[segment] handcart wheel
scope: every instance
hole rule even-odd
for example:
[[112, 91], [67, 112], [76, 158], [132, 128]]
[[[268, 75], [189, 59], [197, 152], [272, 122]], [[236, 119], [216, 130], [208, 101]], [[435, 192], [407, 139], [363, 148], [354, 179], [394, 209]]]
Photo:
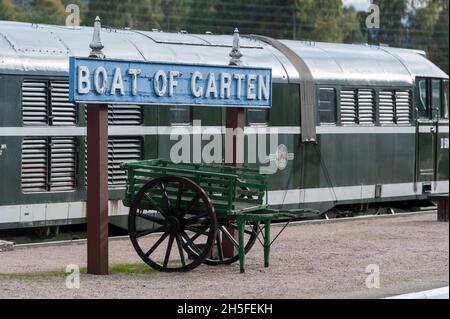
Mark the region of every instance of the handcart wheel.
[[[222, 248], [222, 243], [225, 237], [230, 241], [234, 241], [237, 245], [237, 239], [234, 239], [230, 233], [227, 228], [238, 230], [236, 221], [230, 221], [223, 224], [219, 223], [218, 231], [214, 243], [212, 251], [212, 255], [205, 259], [204, 263], [212, 266], [224, 264], [231, 264], [239, 260], [239, 254], [237, 248], [234, 250], [235, 252], [232, 257], [227, 258], [224, 254]], [[259, 222], [250, 223], [249, 228], [245, 229], [244, 237], [245, 243], [245, 253], [247, 254], [250, 250], [254, 244], [257, 238], [257, 234], [259, 230]]]
[[[182, 272], [191, 270], [203, 263], [213, 247], [217, 232], [217, 222], [214, 208], [209, 198], [203, 189], [189, 179], [175, 176], [164, 176], [152, 180], [143, 186], [137, 194], [129, 213], [129, 232], [131, 241], [136, 251], [143, 261], [156, 270], [168, 272]], [[195, 251], [194, 258], [184, 253], [189, 250]], [[191, 240], [194, 236], [199, 239], [195, 243]], [[153, 234], [158, 236], [147, 236]]]

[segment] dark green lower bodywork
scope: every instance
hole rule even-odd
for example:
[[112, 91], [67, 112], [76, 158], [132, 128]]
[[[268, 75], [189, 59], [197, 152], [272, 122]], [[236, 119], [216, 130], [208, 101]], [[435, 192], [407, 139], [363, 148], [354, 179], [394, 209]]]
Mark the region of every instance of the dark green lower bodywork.
[[[428, 132], [435, 124], [431, 121], [420, 124], [422, 128], [417, 134], [413, 118], [410, 126], [393, 126], [383, 132], [384, 127], [377, 124], [371, 129], [364, 130], [361, 126], [349, 127], [333, 126], [331, 133], [327, 131], [328, 127], [318, 126], [318, 138], [316, 143], [302, 144], [299, 126], [301, 121], [298, 106], [298, 84], [274, 84], [273, 95], [273, 106], [271, 110], [269, 127], [288, 128], [292, 133], [279, 133], [277, 145], [284, 144], [294, 156], [293, 160], [288, 161], [286, 168], [268, 178], [268, 192], [279, 191], [282, 199], [284, 192], [307, 189], [307, 190], [324, 189], [324, 196], [312, 201], [299, 192], [298, 199], [294, 198], [275, 204], [279, 208], [310, 208], [325, 211], [340, 205], [424, 199], [428, 196], [427, 192], [418, 191], [407, 195], [385, 194], [381, 197], [360, 197], [356, 194], [350, 199], [338, 199], [335, 193], [337, 189], [347, 187], [362, 187], [366, 185], [417, 184], [420, 189], [423, 183], [438, 182], [448, 183], [449, 176], [448, 165], [448, 147], [442, 147], [441, 139], [448, 139], [448, 120], [440, 120], [437, 133]], [[77, 186], [73, 191], [33, 193], [23, 193], [21, 189], [21, 150], [24, 134], [20, 134], [20, 129], [28, 129], [22, 125], [21, 104], [21, 84], [24, 76], [0, 75], [0, 131], [0, 145], [7, 145], [0, 156], [0, 228], [40, 226], [54, 224], [69, 224], [83, 219], [70, 220], [63, 218], [45, 222], [22, 223], [18, 220], [10, 223], [1, 223], [4, 207], [45, 203], [60, 203], [83, 202], [86, 198], [84, 141], [86, 136], [81, 135], [76, 137], [78, 145], [77, 164]], [[171, 140], [168, 134], [148, 134], [143, 136], [143, 159], [159, 158], [169, 159], [170, 149], [177, 141]], [[142, 128], [170, 127], [168, 106], [149, 106], [144, 108], [142, 126], [136, 127], [136, 131]], [[214, 126], [221, 127], [225, 125], [225, 110], [218, 108], [192, 107], [192, 119], [203, 121], [201, 126]], [[80, 105], [76, 127], [85, 128], [84, 107]], [[124, 188], [110, 190], [110, 199], [121, 200], [124, 195]], [[43, 127], [43, 137], [53, 127]], [[10, 127], [19, 133], [15, 135], [6, 131]], [[130, 126], [127, 135], [133, 136], [134, 128]], [[122, 217], [113, 217], [123, 227]], [[396, 133], [397, 129], [409, 132]]]

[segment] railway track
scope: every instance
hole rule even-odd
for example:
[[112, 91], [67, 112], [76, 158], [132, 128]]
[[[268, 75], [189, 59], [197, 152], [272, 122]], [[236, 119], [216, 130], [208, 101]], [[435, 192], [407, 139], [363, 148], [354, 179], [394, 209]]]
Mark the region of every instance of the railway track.
[[[289, 224], [293, 225], [300, 225], [333, 223], [337, 223], [353, 221], [358, 220], [366, 220], [388, 218], [396, 218], [415, 215], [421, 214], [432, 213], [437, 213], [436, 209], [426, 209], [428, 210], [423, 210], [411, 212], [404, 212], [391, 214], [379, 215], [364, 215], [352, 217], [346, 217], [326, 219], [296, 221], [294, 221]], [[82, 239], [45, 241], [29, 243], [19, 244], [14, 245], [14, 249], [20, 249], [36, 247], [54, 246], [72, 244], [83, 244], [88, 240], [82, 237]], [[110, 236], [109, 239], [113, 241], [118, 240], [128, 240], [130, 236], [126, 235], [121, 236]], [[283, 227], [285, 223], [279, 222], [281, 223], [274, 223], [273, 226], [276, 227]], [[13, 237], [7, 240], [14, 242]], [[160, 233], [156, 233], [152, 235], [157, 235]]]

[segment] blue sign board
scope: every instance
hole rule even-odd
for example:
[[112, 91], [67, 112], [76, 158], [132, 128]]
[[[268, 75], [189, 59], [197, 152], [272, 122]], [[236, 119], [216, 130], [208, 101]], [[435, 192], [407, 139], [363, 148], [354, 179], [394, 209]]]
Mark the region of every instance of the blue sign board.
[[272, 76], [271, 69], [259, 68], [173, 63], [161, 63], [70, 57], [70, 101], [78, 103], [113, 104], [133, 104], [144, 105], [148, 104], [167, 105], [179, 104], [184, 105], [199, 105], [262, 108], [270, 108], [272, 104]]

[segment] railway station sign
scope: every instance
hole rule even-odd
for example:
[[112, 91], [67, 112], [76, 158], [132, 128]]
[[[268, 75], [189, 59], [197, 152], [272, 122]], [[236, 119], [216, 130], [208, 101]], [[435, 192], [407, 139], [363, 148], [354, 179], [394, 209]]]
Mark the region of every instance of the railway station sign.
[[196, 105], [232, 107], [270, 108], [272, 104], [272, 69], [230, 66], [222, 66], [195, 64], [146, 62], [104, 59], [98, 59], [71, 57], [69, 74], [70, 78], [70, 101], [78, 103], [113, 104], [135, 104], [144, 105], [148, 104], [167, 105], [179, 104], [184, 105]]

